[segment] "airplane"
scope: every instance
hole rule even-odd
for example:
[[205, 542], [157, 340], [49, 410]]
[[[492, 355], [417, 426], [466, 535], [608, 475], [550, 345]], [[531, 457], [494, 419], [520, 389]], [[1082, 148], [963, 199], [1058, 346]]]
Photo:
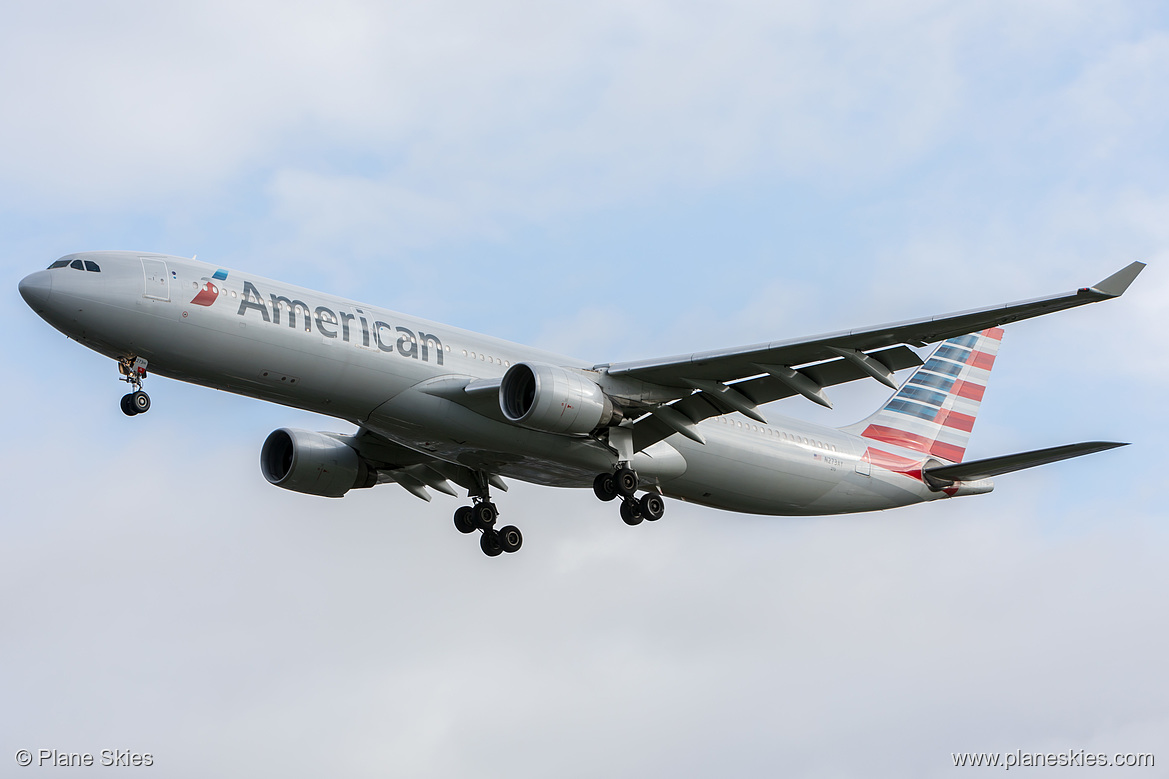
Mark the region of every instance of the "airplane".
[[[148, 411], [152, 402], [142, 388], [147, 372], [346, 420], [358, 428], [350, 434], [283, 428], [271, 432], [260, 449], [261, 473], [274, 486], [315, 496], [341, 497], [351, 490], [393, 482], [429, 502], [431, 489], [457, 497], [461, 486], [471, 502], [453, 512], [458, 532], [479, 535], [481, 550], [490, 557], [519, 550], [524, 536], [513, 524], [496, 528], [499, 513], [490, 490], [507, 491], [505, 477], [553, 487], [591, 488], [601, 501], [619, 500], [621, 520], [631, 526], [663, 517], [666, 497], [734, 512], [786, 516], [866, 512], [992, 491], [994, 476], [1126, 445], [1098, 440], [970, 461], [963, 458], [1006, 324], [1122, 295], [1145, 266], [1136, 261], [1100, 282], [1072, 292], [967, 311], [809, 337], [655, 359], [595, 364], [196, 260], [146, 252], [94, 251], [67, 255], [19, 281], [20, 295], [39, 316], [70, 338], [117, 361], [121, 379], [131, 385], [120, 406], [129, 417]], [[782, 398], [801, 397], [831, 409], [825, 388], [867, 378], [893, 389], [893, 395], [867, 419], [835, 429], [773, 414], [770, 423], [760, 407]], [[937, 345], [924, 361], [913, 349]], [[913, 369], [899, 384], [893, 374]]]

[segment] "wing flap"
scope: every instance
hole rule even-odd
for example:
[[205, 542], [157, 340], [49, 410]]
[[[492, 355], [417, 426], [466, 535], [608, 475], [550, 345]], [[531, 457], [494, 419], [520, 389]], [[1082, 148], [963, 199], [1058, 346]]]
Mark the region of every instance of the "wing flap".
[[[739, 410], [730, 404], [719, 394], [705, 391], [697, 391], [665, 407], [681, 416], [672, 416], [671, 422], [678, 422], [683, 417], [696, 424], [706, 419]], [[838, 357], [830, 361], [800, 368], [799, 373], [821, 387], [832, 386], [868, 377], [869, 373], [853, 361]], [[766, 374], [728, 385], [756, 406], [799, 394], [791, 384]], [[678, 432], [675, 426], [664, 421], [658, 415], [648, 414], [634, 423], [634, 447], [637, 452]], [[893, 371], [921, 365], [922, 361], [913, 351], [903, 345], [891, 348], [870, 352], [866, 355]]]
[[[469, 490], [475, 487], [475, 476], [468, 468], [443, 461], [425, 453], [416, 451], [396, 443], [362, 426], [355, 435], [342, 437], [363, 459], [378, 470], [378, 484], [394, 482], [398, 484], [415, 496], [427, 501], [431, 499], [428, 487], [453, 496], [458, 496], [452, 482]], [[506, 485], [493, 474], [491, 484], [506, 491]]]

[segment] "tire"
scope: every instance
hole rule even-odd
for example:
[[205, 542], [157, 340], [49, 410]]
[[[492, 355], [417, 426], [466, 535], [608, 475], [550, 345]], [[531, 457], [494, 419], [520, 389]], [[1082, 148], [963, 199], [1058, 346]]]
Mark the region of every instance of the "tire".
[[608, 502], [616, 498], [617, 492], [614, 475], [609, 473], [602, 473], [595, 478], [593, 484], [593, 489], [596, 497], [602, 501]]
[[476, 528], [472, 518], [472, 508], [469, 506], [462, 506], [455, 511], [454, 516], [454, 524], [456, 528], [460, 533], [467, 534], [474, 532]]
[[623, 521], [628, 525], [635, 526], [641, 523], [643, 518], [640, 512], [640, 505], [636, 500], [628, 499], [622, 501], [620, 508], [620, 514]]
[[661, 496], [654, 493], [647, 493], [639, 501], [640, 514], [648, 521], [655, 521], [661, 518], [664, 514], [665, 506], [664, 501]]
[[499, 555], [504, 551], [498, 533], [492, 530], [485, 530], [482, 535], [480, 543], [482, 551], [489, 557], [494, 557]]
[[503, 551], [507, 553], [513, 553], [517, 551], [521, 548], [523, 541], [522, 533], [514, 526], [509, 526], [504, 527], [497, 531], [500, 544]]
[[471, 516], [475, 527], [482, 530], [487, 531], [495, 524], [498, 514], [494, 504], [484, 501], [474, 505]]
[[126, 394], [121, 398], [120, 407], [123, 413], [128, 416], [135, 416], [138, 412], [134, 406], [133, 401], [133, 394]]
[[131, 394], [132, 401], [131, 401], [136, 413], [144, 413], [149, 410], [151, 403], [149, 396], [143, 391], [139, 390]]
[[614, 480], [617, 492], [621, 496], [625, 498], [632, 498], [636, 491], [638, 486], [638, 478], [636, 474], [633, 470], [626, 468], [622, 468], [617, 470], [614, 476]]

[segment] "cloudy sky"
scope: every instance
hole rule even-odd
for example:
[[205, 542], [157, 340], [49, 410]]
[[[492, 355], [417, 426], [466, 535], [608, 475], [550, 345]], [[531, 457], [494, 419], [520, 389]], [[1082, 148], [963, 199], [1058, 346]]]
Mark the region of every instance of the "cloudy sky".
[[[666, 776], [932, 777], [951, 771], [953, 751], [1151, 752], [1169, 765], [1169, 524], [1164, 506], [1169, 273], [1169, 14], [1156, 2], [696, 2], [158, 3], [7, 1], [0, 30], [0, 248], [6, 437], [0, 544], [0, 774], [19, 749], [149, 751], [161, 776]], [[256, 466], [263, 437], [281, 425], [348, 431], [347, 424], [156, 377], [148, 416], [124, 418], [115, 366], [51, 330], [17, 296], [17, 280], [66, 252], [129, 248], [190, 256], [597, 361], [631, 359], [804, 335], [1054, 293], [1093, 283], [1136, 258], [1150, 266], [1123, 299], [1009, 327], [969, 453], [973, 458], [1094, 438], [1134, 442], [1129, 448], [1001, 478], [994, 494], [872, 515], [815, 519], [756, 518], [671, 503], [664, 521], [630, 529], [590, 494], [516, 484], [498, 503], [527, 539], [521, 554], [489, 560], [449, 522], [458, 500], [439, 495], [427, 505], [392, 484], [331, 502], [270, 488]], [[839, 426], [857, 421], [886, 397], [876, 382], [836, 390], [834, 413], [793, 398], [771, 411]]]

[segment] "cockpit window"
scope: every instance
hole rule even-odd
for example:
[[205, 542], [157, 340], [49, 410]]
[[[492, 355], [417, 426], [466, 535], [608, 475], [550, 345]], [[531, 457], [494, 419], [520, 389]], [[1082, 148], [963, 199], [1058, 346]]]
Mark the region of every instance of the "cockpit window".
[[89, 260], [85, 260], [84, 265], [86, 270], [92, 272], [100, 272], [100, 267], [94, 262]]
[[66, 259], [62, 259], [54, 262], [50, 265], [48, 269], [55, 269], [65, 267], [69, 265], [70, 261]]
[[70, 263], [70, 267], [75, 269], [84, 270], [84, 265], [80, 259], [75, 259]]

